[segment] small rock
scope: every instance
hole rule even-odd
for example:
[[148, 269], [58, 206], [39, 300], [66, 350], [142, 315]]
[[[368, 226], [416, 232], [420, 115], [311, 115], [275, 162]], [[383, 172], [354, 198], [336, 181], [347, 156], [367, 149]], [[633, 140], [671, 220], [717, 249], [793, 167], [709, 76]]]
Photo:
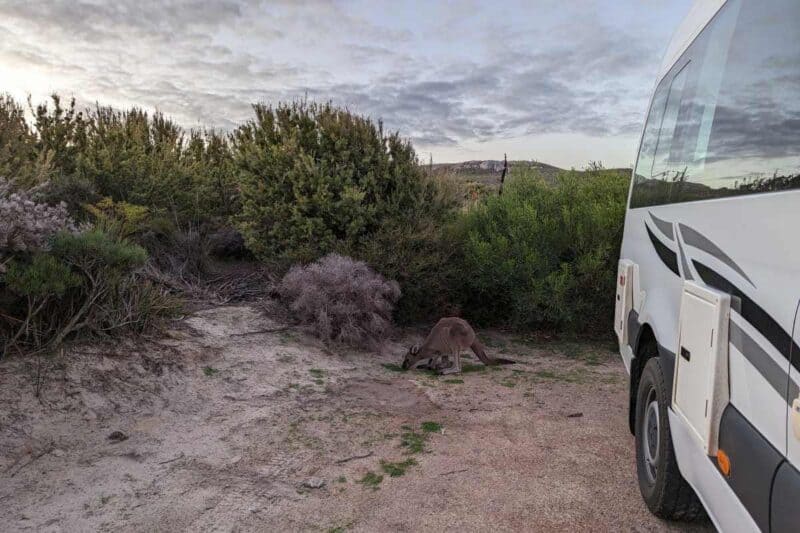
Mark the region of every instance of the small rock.
[[128, 439], [128, 436], [124, 433], [120, 431], [115, 431], [108, 435], [108, 440], [114, 443], [122, 442], [123, 441]]
[[51, 451], [51, 454], [55, 456], [56, 457], [63, 457], [65, 456], [65, 452], [63, 450], [56, 448]]
[[303, 486], [308, 488], [315, 489], [319, 489], [325, 486], [325, 480], [316, 477], [312, 477], [303, 482]]
[[83, 419], [86, 421], [92, 421], [97, 419], [97, 416], [95, 412], [91, 410], [86, 410], [88, 411], [84, 414]]

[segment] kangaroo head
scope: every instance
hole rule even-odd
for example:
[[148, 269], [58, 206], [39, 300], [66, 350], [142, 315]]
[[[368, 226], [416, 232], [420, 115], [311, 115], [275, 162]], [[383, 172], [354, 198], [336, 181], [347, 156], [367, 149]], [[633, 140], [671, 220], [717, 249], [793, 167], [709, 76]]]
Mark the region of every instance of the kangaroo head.
[[419, 346], [415, 345], [408, 350], [403, 361], [402, 366], [403, 370], [407, 370], [415, 365], [421, 358], [419, 348]]

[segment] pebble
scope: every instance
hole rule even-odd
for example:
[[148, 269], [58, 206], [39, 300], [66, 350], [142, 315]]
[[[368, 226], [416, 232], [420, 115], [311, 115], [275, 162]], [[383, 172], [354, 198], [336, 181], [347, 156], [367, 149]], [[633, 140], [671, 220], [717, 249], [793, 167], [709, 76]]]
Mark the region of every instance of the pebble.
[[120, 431], [115, 431], [110, 434], [107, 437], [109, 441], [114, 442], [121, 442], [128, 439], [128, 436], [124, 433]]
[[63, 457], [65, 456], [65, 452], [62, 450], [57, 448], [52, 450], [51, 454], [55, 456], [56, 457]]
[[325, 480], [320, 478], [312, 477], [303, 482], [303, 486], [309, 488], [313, 489], [317, 489], [322, 488], [325, 484]]

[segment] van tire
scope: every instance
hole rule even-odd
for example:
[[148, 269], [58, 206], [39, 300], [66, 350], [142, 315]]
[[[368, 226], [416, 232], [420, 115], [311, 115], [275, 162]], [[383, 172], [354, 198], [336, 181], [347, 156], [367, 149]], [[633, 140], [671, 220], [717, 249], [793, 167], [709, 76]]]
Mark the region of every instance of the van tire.
[[674, 453], [667, 411], [672, 394], [667, 388], [662, 362], [658, 356], [648, 360], [640, 378], [637, 394], [635, 426], [635, 439], [637, 474], [640, 490], [647, 506], [652, 513], [661, 518], [671, 520], [693, 521], [706, 517], [705, 511], [693, 490], [680, 473]]

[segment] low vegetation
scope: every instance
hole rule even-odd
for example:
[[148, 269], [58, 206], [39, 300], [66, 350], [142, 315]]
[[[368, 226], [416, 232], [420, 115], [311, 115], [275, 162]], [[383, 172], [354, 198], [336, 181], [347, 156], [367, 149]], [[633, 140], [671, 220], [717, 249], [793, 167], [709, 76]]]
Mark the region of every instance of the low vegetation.
[[618, 173], [600, 169], [584, 174], [568, 173], [558, 176], [552, 186], [535, 176], [522, 174], [510, 180], [503, 195], [489, 198], [466, 214], [463, 220], [464, 250], [464, 283], [465, 307], [475, 320], [484, 324], [502, 323], [516, 330], [527, 330], [543, 327], [556, 331], [600, 333], [608, 329], [612, 309], [616, 267], [622, 235], [628, 179]]
[[388, 281], [371, 269], [366, 263], [336, 254], [330, 254], [306, 266], [297, 265], [291, 268], [278, 286], [278, 292], [287, 303], [294, 316], [303, 324], [311, 326], [311, 331], [323, 340], [339, 342], [361, 348], [374, 348], [379, 346], [391, 332], [393, 308], [400, 296], [400, 288], [396, 281]]
[[[391, 332], [393, 322], [420, 322], [456, 313], [478, 323], [527, 331], [544, 328], [557, 333], [605, 333], [609, 328], [616, 259], [621, 237], [628, 177], [599, 167], [541, 179], [535, 166], [513, 167], [500, 196], [493, 188], [467, 193], [448, 176], [424, 171], [410, 143], [373, 120], [332, 105], [304, 102], [253, 106], [253, 118], [229, 133], [181, 128], [167, 117], [134, 108], [124, 111], [98, 106], [84, 111], [54, 95], [50, 101], [29, 107], [30, 121], [23, 106], [9, 97], [0, 98], [0, 333], [3, 353], [47, 352], [66, 340], [143, 331], [176, 310], [181, 298], [241, 286], [239, 273], [231, 280], [222, 274], [235, 264], [259, 264], [269, 275], [257, 277], [258, 289], [241, 291], [248, 295], [266, 294], [272, 288], [300, 322], [314, 328], [323, 340], [373, 348]], [[283, 280], [272, 286], [267, 279]]]
[[391, 477], [402, 477], [410, 467], [418, 464], [416, 460], [412, 458], [409, 458], [404, 461], [398, 462], [381, 461], [380, 463], [382, 471]]
[[360, 480], [356, 481], [361, 484], [366, 488], [370, 488], [374, 490], [378, 489], [383, 480], [383, 475], [377, 474], [369, 470]]

